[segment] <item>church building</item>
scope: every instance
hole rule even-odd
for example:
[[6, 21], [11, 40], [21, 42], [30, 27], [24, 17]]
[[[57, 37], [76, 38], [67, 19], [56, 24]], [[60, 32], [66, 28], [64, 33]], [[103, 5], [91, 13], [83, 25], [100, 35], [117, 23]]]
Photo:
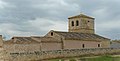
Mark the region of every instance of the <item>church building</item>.
[[88, 16], [84, 14], [80, 14], [80, 15], [73, 16], [68, 18], [68, 32], [61, 31], [57, 31], [53, 30], [49, 31], [46, 35], [42, 37], [38, 36], [22, 37], [13, 37], [8, 41], [2, 41], [0, 45], [6, 50], [12, 52], [33, 51], [38, 51], [53, 50], [70, 49], [78, 49], [95, 48], [109, 48], [110, 46], [110, 39], [104, 37], [96, 34], [95, 31], [94, 26], [94, 22], [95, 18]]

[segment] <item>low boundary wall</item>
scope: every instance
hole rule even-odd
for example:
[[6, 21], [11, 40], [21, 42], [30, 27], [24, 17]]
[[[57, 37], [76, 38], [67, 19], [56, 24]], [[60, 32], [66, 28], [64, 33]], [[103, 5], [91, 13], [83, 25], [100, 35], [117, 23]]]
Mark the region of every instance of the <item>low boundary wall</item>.
[[9, 54], [9, 60], [7, 61], [32, 61], [43, 60], [57, 58], [61, 58], [74, 57], [78, 57], [91, 56], [106, 55], [119, 55], [120, 53], [120, 49], [118, 48], [94, 48], [90, 49], [69, 49], [59, 50], [55, 50], [51, 51], [53, 50], [49, 51], [41, 51], [27, 52], [18, 52], [14, 53], [16, 52], [12, 53], [7, 53], [8, 56]]

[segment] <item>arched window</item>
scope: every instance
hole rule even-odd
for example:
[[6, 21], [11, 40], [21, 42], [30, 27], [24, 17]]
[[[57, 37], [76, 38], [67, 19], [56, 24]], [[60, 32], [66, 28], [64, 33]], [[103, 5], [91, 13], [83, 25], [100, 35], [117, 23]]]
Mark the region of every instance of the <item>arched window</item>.
[[82, 44], [82, 47], [85, 48], [85, 46], [86, 45]]
[[98, 47], [100, 47], [100, 44], [98, 44]]
[[74, 26], [74, 21], [72, 21], [72, 26]]
[[53, 36], [53, 32], [51, 32], [51, 36]]
[[77, 19], [76, 24], [76, 26], [79, 26], [79, 21]]

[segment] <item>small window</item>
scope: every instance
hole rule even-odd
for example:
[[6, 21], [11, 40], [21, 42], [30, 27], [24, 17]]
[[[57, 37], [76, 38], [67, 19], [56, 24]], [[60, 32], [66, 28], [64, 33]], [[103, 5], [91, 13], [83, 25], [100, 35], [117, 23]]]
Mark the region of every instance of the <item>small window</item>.
[[100, 44], [98, 44], [98, 47], [100, 47]]
[[51, 32], [51, 36], [53, 36], [53, 32]]
[[14, 39], [13, 37], [12, 39]]
[[76, 24], [76, 26], [79, 26], [79, 21], [77, 19]]
[[82, 45], [83, 49], [85, 46], [83, 43]]
[[88, 22], [90, 22], [89, 20]]
[[74, 26], [74, 22], [72, 20], [72, 26]]

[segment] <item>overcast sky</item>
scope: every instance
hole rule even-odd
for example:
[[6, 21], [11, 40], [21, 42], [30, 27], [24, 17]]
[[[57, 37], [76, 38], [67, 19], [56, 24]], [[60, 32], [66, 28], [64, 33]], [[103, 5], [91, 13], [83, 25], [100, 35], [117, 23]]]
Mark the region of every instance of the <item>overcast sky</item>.
[[30, 36], [35, 35], [42, 36], [44, 35], [51, 30], [67, 31], [68, 27], [67, 26], [68, 19], [66, 19], [70, 16], [76, 15], [80, 14], [80, 12], [84, 13], [90, 16], [92, 16], [96, 18], [95, 21], [95, 30], [97, 34], [113, 39], [120, 39], [120, 0], [0, 0], [0, 34], [1, 34], [8, 38], [15, 36]]

